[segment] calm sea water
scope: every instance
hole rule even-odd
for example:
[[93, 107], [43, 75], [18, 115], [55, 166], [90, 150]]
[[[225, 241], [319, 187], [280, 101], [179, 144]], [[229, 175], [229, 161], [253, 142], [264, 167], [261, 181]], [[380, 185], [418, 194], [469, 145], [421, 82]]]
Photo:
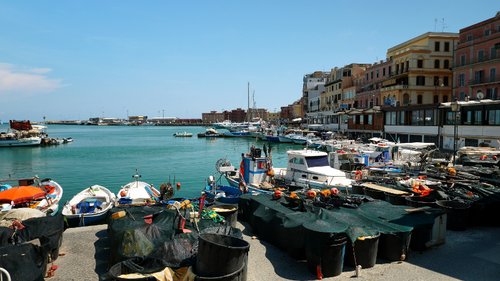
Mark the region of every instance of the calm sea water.
[[[262, 148], [264, 142], [243, 138], [223, 138], [213, 139], [197, 138], [196, 134], [204, 131], [205, 127], [170, 127], [148, 126], [93, 126], [49, 125], [47, 131], [50, 137], [72, 137], [74, 142], [57, 146], [0, 148], [0, 179], [30, 177], [37, 175], [41, 178], [51, 178], [61, 184], [64, 190], [63, 203], [81, 190], [93, 184], [103, 185], [116, 193], [120, 187], [133, 180], [132, 175], [138, 170], [142, 180], [158, 187], [162, 182], [175, 181], [181, 183], [181, 190], [176, 192], [177, 197], [194, 197], [199, 195], [206, 182], [207, 176], [216, 175], [215, 164], [219, 158], [228, 158], [235, 166], [239, 166], [240, 154], [248, 151], [251, 145]], [[286, 150], [301, 147], [290, 144], [272, 144], [273, 162], [276, 167], [284, 167], [286, 163]], [[172, 134], [185, 131], [193, 133], [193, 138], [176, 138]], [[5, 131], [8, 125], [0, 125], [0, 131]]]

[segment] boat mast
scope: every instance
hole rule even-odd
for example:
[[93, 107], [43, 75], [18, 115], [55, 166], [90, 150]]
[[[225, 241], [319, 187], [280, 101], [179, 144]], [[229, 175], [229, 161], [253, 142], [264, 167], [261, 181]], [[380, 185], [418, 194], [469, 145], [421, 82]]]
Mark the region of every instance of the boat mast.
[[250, 115], [250, 99], [249, 88], [250, 90], [249, 82], [247, 82], [247, 120], [249, 124], [251, 119], [250, 117], [251, 113]]

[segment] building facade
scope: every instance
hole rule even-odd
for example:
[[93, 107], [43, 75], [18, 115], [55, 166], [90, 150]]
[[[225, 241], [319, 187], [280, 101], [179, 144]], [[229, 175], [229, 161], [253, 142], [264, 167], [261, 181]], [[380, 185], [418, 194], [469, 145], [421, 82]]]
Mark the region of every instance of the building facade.
[[462, 29], [459, 32], [459, 40], [456, 48], [454, 62], [454, 85], [453, 96], [459, 100], [464, 101], [467, 97], [471, 99], [483, 98], [495, 100], [500, 98], [499, 92], [500, 83], [500, 12], [497, 12], [496, 16], [486, 20]]

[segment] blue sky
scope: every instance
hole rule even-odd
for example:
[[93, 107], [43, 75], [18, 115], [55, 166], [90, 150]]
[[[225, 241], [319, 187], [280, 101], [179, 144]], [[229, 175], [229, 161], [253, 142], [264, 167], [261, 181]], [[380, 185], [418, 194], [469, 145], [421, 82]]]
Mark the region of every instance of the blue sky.
[[492, 17], [500, 10], [500, 1], [490, 0], [472, 2], [460, 0], [382, 1], [333, 1], [254, 0], [250, 1], [211, 0], [189, 1], [109, 1], [97, 0], [75, 1], [12, 1], [0, 0], [0, 119], [4, 122], [10, 119], [52, 120], [61, 119], [85, 119], [96, 116], [117, 117], [124, 118], [128, 115], [171, 116], [183, 118], [201, 118], [201, 112], [247, 107], [247, 83], [250, 82], [250, 93], [254, 94], [256, 106], [273, 111], [298, 99], [301, 95], [303, 75], [318, 70], [325, 70], [351, 63], [372, 63], [385, 58], [387, 49], [429, 31], [456, 32], [460, 29]]

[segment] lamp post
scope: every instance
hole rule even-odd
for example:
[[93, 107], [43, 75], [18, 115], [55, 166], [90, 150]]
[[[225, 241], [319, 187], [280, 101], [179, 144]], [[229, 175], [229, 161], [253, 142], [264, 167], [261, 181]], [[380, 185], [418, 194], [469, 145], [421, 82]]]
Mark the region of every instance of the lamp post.
[[454, 140], [453, 145], [454, 143], [453, 150], [453, 165], [455, 165], [456, 155], [457, 152], [458, 124], [457, 120], [460, 115], [461, 106], [457, 99], [455, 98], [456, 99], [452, 102], [451, 103], [451, 111], [455, 113], [453, 114], [454, 122]]

